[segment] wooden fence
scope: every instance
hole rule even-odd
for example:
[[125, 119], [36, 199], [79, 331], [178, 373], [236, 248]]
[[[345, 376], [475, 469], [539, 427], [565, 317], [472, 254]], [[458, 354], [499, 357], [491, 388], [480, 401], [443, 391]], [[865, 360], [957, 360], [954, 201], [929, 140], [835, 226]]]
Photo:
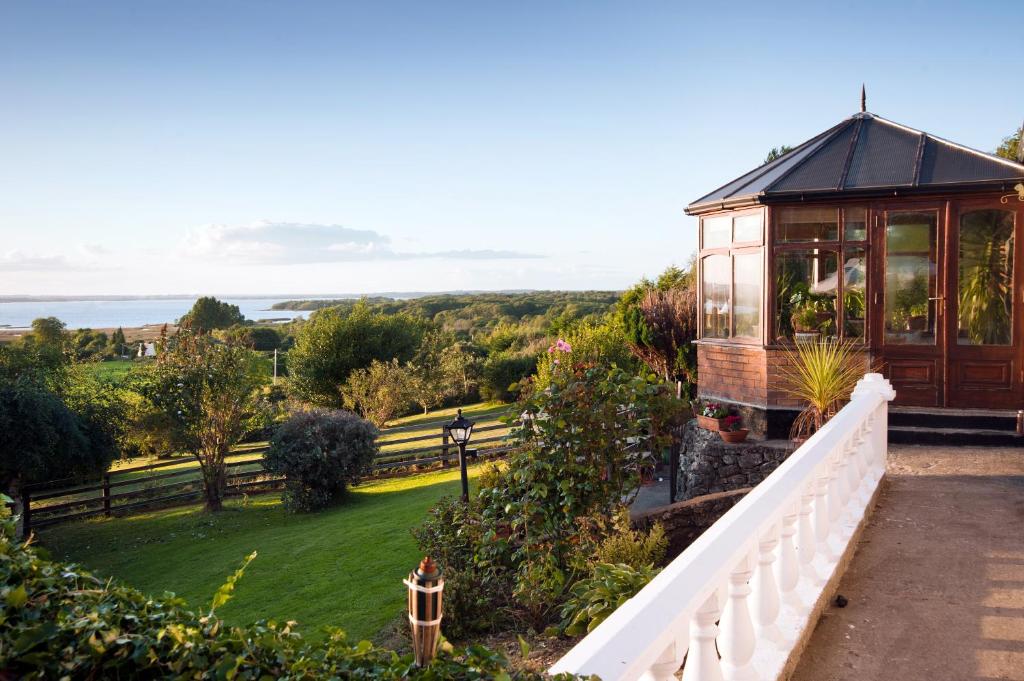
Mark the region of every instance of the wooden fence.
[[[23, 520], [23, 532], [26, 537], [32, 529], [83, 518], [116, 515], [195, 502], [203, 498], [202, 475], [195, 459], [178, 459], [110, 471], [97, 479], [83, 482], [70, 479], [50, 481], [24, 486], [19, 498]], [[381, 449], [433, 440], [434, 444], [395, 451], [380, 451], [374, 461], [373, 474], [379, 476], [417, 473], [446, 468], [458, 459], [458, 447], [450, 440], [445, 421], [414, 426], [416, 430], [435, 427], [441, 432], [380, 442]], [[285, 478], [263, 469], [262, 458], [266, 445], [239, 448], [228, 457], [225, 493], [227, 497], [280, 490]], [[506, 444], [509, 427], [503, 423], [474, 428], [474, 435], [485, 434], [472, 440], [466, 455], [472, 458], [489, 458], [502, 455], [514, 448]], [[413, 427], [382, 431], [384, 436], [409, 430]]]

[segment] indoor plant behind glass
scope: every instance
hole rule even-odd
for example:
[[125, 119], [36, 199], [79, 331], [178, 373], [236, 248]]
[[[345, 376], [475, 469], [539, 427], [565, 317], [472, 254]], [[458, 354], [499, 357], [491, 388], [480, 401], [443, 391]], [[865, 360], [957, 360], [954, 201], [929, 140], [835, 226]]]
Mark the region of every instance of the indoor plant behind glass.
[[820, 336], [820, 327], [821, 323], [818, 311], [812, 303], [808, 301], [793, 311], [791, 318], [791, 323], [794, 329], [794, 338], [798, 343], [805, 342], [817, 342]]

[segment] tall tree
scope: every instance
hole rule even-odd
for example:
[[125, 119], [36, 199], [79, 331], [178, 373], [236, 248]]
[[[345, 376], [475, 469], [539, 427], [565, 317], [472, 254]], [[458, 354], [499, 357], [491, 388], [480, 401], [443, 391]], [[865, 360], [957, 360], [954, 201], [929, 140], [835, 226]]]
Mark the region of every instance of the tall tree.
[[191, 309], [179, 321], [179, 325], [190, 326], [193, 330], [204, 333], [217, 329], [224, 329], [237, 324], [242, 324], [246, 321], [238, 306], [223, 302], [213, 297], [207, 297], [198, 298]]
[[1000, 144], [996, 151], [996, 155], [1015, 161], [1019, 163], [1024, 163], [1024, 147], [1022, 147], [1022, 132], [1024, 132], [1024, 126], [1016, 130], [1012, 135], [1005, 137]]
[[203, 334], [184, 328], [166, 341], [146, 386], [146, 396], [171, 422], [176, 438], [199, 463], [203, 478], [206, 508], [210, 511], [221, 511], [226, 480], [225, 457], [244, 434], [246, 422], [254, 403], [253, 393], [259, 383], [257, 366], [252, 352], [239, 346], [218, 344], [209, 334]]
[[769, 163], [787, 154], [793, 150], [793, 147], [784, 144], [779, 147], [773, 147], [768, 153], [764, 161], [765, 164]]
[[345, 406], [356, 411], [379, 428], [383, 427], [410, 404], [412, 400], [412, 377], [409, 371], [396, 360], [386, 361], [373, 360], [369, 367], [358, 369], [352, 372], [341, 391]]
[[454, 335], [440, 330], [435, 330], [426, 333], [412, 361], [408, 366], [411, 376], [411, 390], [414, 401], [421, 406], [425, 414], [442, 403], [448, 397], [456, 393], [460, 387], [447, 372], [444, 357], [445, 350], [455, 343]]
[[403, 364], [413, 359], [424, 334], [425, 322], [406, 314], [387, 314], [372, 312], [366, 304], [358, 304], [349, 311], [330, 308], [315, 313], [310, 321], [303, 325], [296, 336], [295, 345], [288, 353], [290, 388], [299, 398], [318, 405], [336, 408], [342, 406], [340, 388], [354, 370], [369, 367], [373, 360], [388, 362], [394, 358]]
[[56, 317], [38, 318], [32, 321], [31, 325], [32, 331], [32, 337], [36, 343], [41, 345], [59, 348], [63, 348], [67, 339], [66, 332], [66, 324]]

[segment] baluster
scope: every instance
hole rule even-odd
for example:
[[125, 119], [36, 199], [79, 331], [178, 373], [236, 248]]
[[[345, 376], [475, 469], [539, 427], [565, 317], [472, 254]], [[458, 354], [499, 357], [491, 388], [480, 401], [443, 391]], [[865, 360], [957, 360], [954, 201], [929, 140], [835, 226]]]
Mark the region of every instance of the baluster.
[[870, 453], [874, 470], [876, 480], [880, 480], [883, 476], [886, 468], [887, 426], [887, 403], [882, 403], [875, 411], [872, 416], [872, 424], [873, 436], [871, 440], [871, 449]]
[[831, 523], [829, 516], [828, 492], [829, 484], [828, 470], [829, 466], [828, 462], [824, 462], [817, 473], [816, 481], [814, 507], [814, 524], [816, 544], [815, 549], [816, 569], [821, 578], [827, 581], [832, 572], [836, 556], [829, 542]]
[[848, 507], [855, 525], [859, 520], [863, 506], [861, 502], [862, 480], [862, 474], [859, 467], [859, 426], [848, 441], [847, 458], [847, 479], [850, 497]]
[[723, 681], [722, 671], [715, 643], [719, 628], [716, 624], [719, 617], [719, 610], [717, 592], [713, 592], [695, 614], [690, 627], [691, 633], [689, 650], [681, 681]]
[[853, 493], [855, 486], [851, 484], [850, 476], [854, 466], [852, 460], [853, 447], [852, 438], [844, 441], [840, 447], [839, 453], [836, 459], [836, 466], [838, 477], [838, 486], [840, 494], [840, 516], [837, 535], [841, 540], [841, 544], [844, 548], [853, 533], [856, 522], [856, 514], [853, 508]]
[[813, 583], [820, 583], [824, 581], [813, 564], [816, 556], [816, 529], [812, 521], [813, 505], [816, 499], [817, 483], [812, 480], [801, 491], [797, 541], [798, 556], [801, 568], [801, 573]]
[[841, 463], [838, 458], [842, 448], [840, 446], [840, 452], [831, 452], [826, 464], [827, 476], [827, 510], [830, 527], [830, 531], [826, 541], [830, 547], [829, 555], [836, 559], [842, 555], [843, 511], [845, 504], [842, 498], [842, 477], [840, 471]]
[[742, 558], [728, 575], [728, 596], [721, 618], [721, 632], [718, 642], [719, 651], [721, 655], [723, 676], [728, 681], [753, 681], [760, 678], [751, 664], [755, 646], [755, 635], [748, 605], [748, 597], [752, 591], [748, 583], [753, 571], [750, 558], [748, 554]]
[[762, 641], [768, 641], [779, 646], [783, 645], [785, 641], [778, 623], [780, 611], [780, 590], [776, 581], [773, 565], [778, 564], [774, 549], [779, 543], [779, 527], [774, 525], [759, 539], [757, 567], [753, 584], [752, 612], [756, 634], [756, 641], [760, 646]]
[[[803, 606], [796, 591], [800, 575], [800, 560], [793, 537], [797, 534], [797, 524], [802, 506], [801, 502], [797, 501], [790, 505], [783, 514], [780, 535], [779, 557], [774, 564], [775, 576], [782, 602], [794, 610], [801, 610]], [[810, 511], [808, 501], [808, 516]]]
[[861, 507], [865, 507], [870, 500], [873, 489], [870, 476], [870, 467], [867, 455], [867, 441], [866, 434], [868, 431], [867, 421], [865, 420], [857, 430], [854, 438], [855, 446], [855, 459], [859, 481], [859, 485], [857, 491], [857, 498], [859, 499]]
[[676, 681], [675, 674], [682, 665], [686, 654], [689, 637], [689, 627], [688, 622], [675, 639], [662, 653], [654, 664], [644, 673], [639, 677], [639, 681]]

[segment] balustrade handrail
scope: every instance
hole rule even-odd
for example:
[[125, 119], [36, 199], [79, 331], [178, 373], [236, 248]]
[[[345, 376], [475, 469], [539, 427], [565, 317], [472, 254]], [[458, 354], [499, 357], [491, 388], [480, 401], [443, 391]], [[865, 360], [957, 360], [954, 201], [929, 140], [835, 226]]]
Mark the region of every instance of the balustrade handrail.
[[[879, 374], [868, 374], [859, 382], [850, 402], [640, 591], [620, 607], [554, 665], [550, 671], [598, 675], [605, 681], [640, 678], [669, 679], [681, 667], [685, 653], [699, 641], [702, 647], [687, 658], [684, 681], [754, 678], [774, 678], [771, 673], [782, 666], [771, 646], [781, 650], [776, 633], [780, 594], [793, 603], [795, 546], [793, 538], [797, 517], [806, 510], [811, 490], [815, 493], [815, 536], [804, 526], [802, 559], [810, 566], [810, 546], [817, 545], [820, 565], [816, 574], [802, 564], [803, 576], [823, 588], [838, 561], [832, 535], [853, 535], [847, 525], [860, 520], [884, 470], [888, 401], [895, 397], [891, 387]], [[773, 574], [758, 574], [757, 620], [772, 641], [767, 642], [755, 634], [747, 602], [755, 566], [769, 573], [777, 571], [774, 549], [781, 535], [786, 564], [785, 593], [773, 585]], [[756, 661], [771, 669], [753, 669], [755, 647], [768, 651]], [[722, 635], [715, 625], [721, 611]], [[722, 659], [714, 652], [716, 636]]]

